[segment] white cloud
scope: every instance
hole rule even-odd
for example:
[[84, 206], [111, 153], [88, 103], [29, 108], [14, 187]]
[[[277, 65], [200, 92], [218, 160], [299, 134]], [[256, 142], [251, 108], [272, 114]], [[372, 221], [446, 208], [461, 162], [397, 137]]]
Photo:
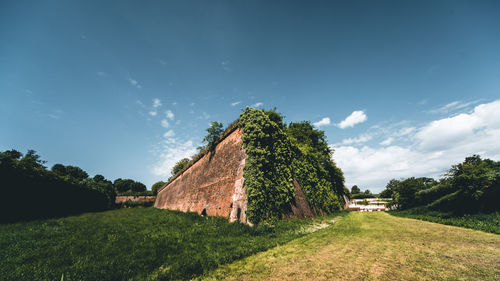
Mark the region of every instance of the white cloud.
[[329, 117], [324, 117], [326, 118], [322, 118], [320, 121], [313, 123], [314, 126], [319, 127], [327, 125], [330, 125], [331, 123], [331, 121]]
[[166, 112], [165, 110], [165, 115], [168, 119], [173, 120], [174, 118], [174, 114], [171, 110], [167, 110]]
[[435, 114], [438, 113], [444, 114], [448, 113], [462, 109], [465, 109], [471, 106], [480, 102], [480, 100], [476, 100], [474, 101], [468, 102], [454, 101], [443, 106], [429, 111], [427, 112]]
[[205, 120], [210, 118], [210, 115], [208, 113], [204, 112], [202, 112], [201, 116], [197, 117], [200, 119], [205, 119]]
[[239, 101], [231, 103], [231, 107], [232, 105], [233, 107], [241, 103], [241, 101]]
[[168, 130], [163, 136], [166, 138], [170, 138], [174, 136], [175, 136], [175, 132], [172, 130]]
[[162, 106], [161, 100], [157, 98], [153, 99], [153, 108], [157, 108], [161, 106]]
[[151, 111], [148, 113], [152, 116], [156, 116], [157, 115], [157, 111]]
[[188, 158], [195, 154], [196, 154], [197, 150], [195, 146], [192, 141], [179, 142], [178, 140], [174, 139], [169, 139], [161, 144], [161, 147], [157, 149], [159, 151], [153, 151], [159, 153], [159, 158], [157, 162], [153, 165], [151, 172], [156, 176], [163, 177], [165, 181], [171, 174], [171, 170], [178, 160], [185, 158]]
[[417, 129], [414, 127], [407, 127], [400, 129], [395, 135], [399, 137], [406, 136], [414, 132]]
[[343, 145], [358, 144], [364, 143], [372, 139], [372, 137], [373, 136], [369, 135], [364, 134], [366, 135], [362, 135], [356, 138], [349, 138], [342, 140], [342, 143]]
[[170, 124], [169, 124], [168, 120], [164, 119], [162, 120], [161, 121], [161, 126], [165, 128], [169, 128]]
[[395, 140], [394, 139], [393, 137], [390, 137], [384, 140], [385, 141], [380, 142], [380, 145], [389, 146], [387, 145], [393, 144], [391, 143]]
[[251, 106], [254, 108], [262, 107], [264, 104], [262, 102], [258, 102], [254, 104]]
[[339, 128], [344, 129], [348, 127], [352, 127], [357, 124], [365, 122], [368, 119], [363, 111], [353, 111], [345, 120], [341, 121], [338, 125]]
[[134, 86], [139, 89], [142, 87], [137, 80], [133, 79], [129, 77], [128, 80], [131, 85]]
[[343, 144], [332, 146], [335, 150], [334, 159], [338, 165], [344, 172], [346, 180], [346, 186], [350, 187], [355, 184], [364, 189], [368, 188], [373, 191], [379, 192], [383, 189], [388, 181], [393, 178], [404, 178], [414, 176], [421, 176], [440, 177], [453, 165], [459, 163], [472, 154], [478, 154], [485, 158], [500, 160], [500, 99], [493, 102], [479, 105], [474, 108], [472, 112], [429, 122], [421, 127], [412, 129], [404, 128], [393, 135], [400, 135], [405, 133], [411, 142], [407, 145], [392, 145], [387, 139], [381, 143], [387, 147], [376, 148], [367, 146], [359, 148]]

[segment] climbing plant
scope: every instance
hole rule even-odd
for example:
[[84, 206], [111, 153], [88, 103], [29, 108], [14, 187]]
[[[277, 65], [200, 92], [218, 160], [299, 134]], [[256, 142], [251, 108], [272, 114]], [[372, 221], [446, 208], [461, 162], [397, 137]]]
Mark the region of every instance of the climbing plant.
[[[244, 171], [245, 183], [248, 201], [246, 214], [249, 220], [254, 223], [258, 223], [263, 220], [279, 218], [284, 213], [291, 212], [291, 205], [294, 201], [294, 195], [293, 178], [298, 181], [311, 207], [318, 212], [323, 212], [327, 213], [339, 209], [343, 203], [341, 196], [344, 192], [343, 177], [342, 173], [331, 159], [331, 151], [325, 141], [323, 132], [316, 130], [309, 124], [302, 129], [292, 124], [287, 128], [276, 112], [268, 112], [258, 109], [246, 108], [239, 118], [239, 126], [243, 131], [243, 145], [248, 156]], [[308, 130], [305, 136], [303, 129]]]

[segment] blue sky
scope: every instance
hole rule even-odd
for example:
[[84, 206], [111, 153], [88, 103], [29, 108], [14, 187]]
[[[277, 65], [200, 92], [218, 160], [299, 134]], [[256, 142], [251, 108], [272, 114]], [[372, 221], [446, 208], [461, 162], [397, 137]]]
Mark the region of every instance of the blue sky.
[[0, 2], [0, 149], [37, 150], [50, 166], [56, 163], [80, 166], [92, 175], [100, 173], [109, 179], [132, 178], [150, 185], [158, 180], [166, 180], [174, 161], [193, 154], [204, 135], [209, 122], [215, 120], [228, 124], [237, 118], [245, 106], [276, 108], [290, 121], [310, 120], [324, 130], [335, 152], [334, 159], [345, 172], [347, 187], [354, 184], [380, 192], [388, 179], [412, 176], [438, 176], [451, 166], [474, 152], [499, 161], [500, 94], [500, 1], [89, 1], [15, 1]]

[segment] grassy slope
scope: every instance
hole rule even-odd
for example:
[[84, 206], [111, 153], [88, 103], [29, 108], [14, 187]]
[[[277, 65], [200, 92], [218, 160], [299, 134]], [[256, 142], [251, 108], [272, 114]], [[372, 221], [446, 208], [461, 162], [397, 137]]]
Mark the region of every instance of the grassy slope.
[[207, 275], [202, 279], [255, 280], [462, 280], [500, 280], [500, 236], [468, 229], [391, 216], [386, 213], [369, 213], [353, 212], [341, 219], [332, 226], [295, 240], [289, 243], [221, 267]]
[[396, 216], [424, 220], [444, 224], [469, 228], [493, 233], [500, 234], [500, 213], [466, 215], [460, 216], [454, 216], [451, 214], [434, 211], [430, 211], [423, 209], [416, 208], [402, 211], [392, 211], [389, 213]]
[[278, 223], [274, 231], [261, 227], [256, 229], [237, 223], [231, 224], [222, 218], [204, 218], [192, 213], [185, 213], [147, 208], [135, 208], [85, 214], [78, 216], [4, 225], [0, 225], [0, 280], [60, 280], [63, 273], [66, 280], [132, 280], [189, 278], [215, 267], [275, 246], [304, 235], [299, 229], [308, 227], [313, 222], [317, 224], [320, 219], [308, 220], [291, 220]]

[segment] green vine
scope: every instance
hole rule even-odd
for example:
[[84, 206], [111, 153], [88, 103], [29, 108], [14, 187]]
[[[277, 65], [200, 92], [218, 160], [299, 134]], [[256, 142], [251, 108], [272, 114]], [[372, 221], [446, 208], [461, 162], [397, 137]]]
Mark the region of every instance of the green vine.
[[[318, 212], [328, 213], [339, 209], [343, 203], [343, 199], [340, 199], [344, 189], [342, 172], [335, 165], [331, 159], [331, 152], [328, 147], [321, 147], [327, 143], [311, 144], [303, 143], [295, 137], [297, 133], [287, 129], [280, 120], [276, 120], [276, 113], [272, 111], [272, 115], [262, 110], [248, 108], [240, 115], [239, 126], [243, 131], [243, 145], [248, 156], [244, 170], [245, 184], [248, 201], [246, 215], [251, 222], [256, 224], [264, 220], [279, 219], [285, 213], [291, 213], [291, 205], [294, 201], [294, 195], [293, 178], [298, 181], [311, 207]], [[323, 141], [323, 132], [316, 131], [309, 125], [313, 133], [320, 134]]]

